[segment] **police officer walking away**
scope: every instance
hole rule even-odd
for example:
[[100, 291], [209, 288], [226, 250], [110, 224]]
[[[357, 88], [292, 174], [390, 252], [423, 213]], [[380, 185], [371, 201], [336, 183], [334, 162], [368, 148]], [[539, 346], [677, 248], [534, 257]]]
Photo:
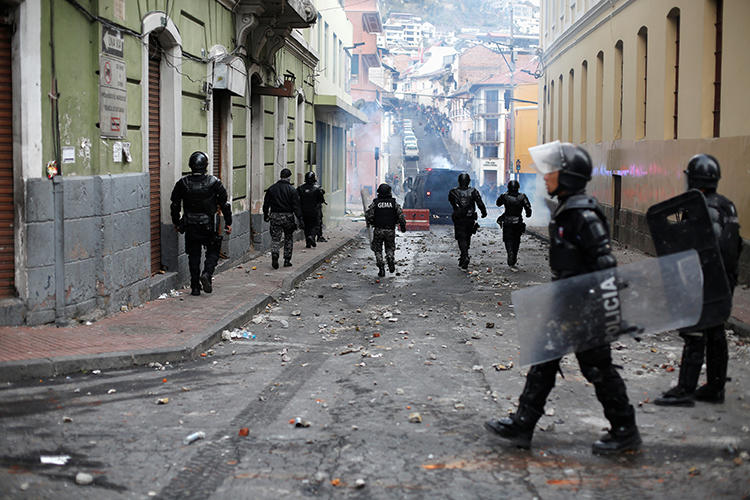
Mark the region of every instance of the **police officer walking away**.
[[386, 258], [390, 274], [395, 272], [395, 226], [398, 225], [403, 233], [407, 228], [401, 207], [392, 195], [391, 187], [385, 183], [378, 187], [376, 197], [365, 212], [365, 218], [368, 225], [374, 228], [371, 248], [375, 254], [376, 261], [379, 271], [378, 276], [385, 277], [385, 269], [382, 252], [383, 245], [385, 248]]
[[[570, 143], [557, 142], [529, 148], [537, 168], [543, 173], [548, 194], [558, 197], [559, 204], [550, 221], [550, 250], [549, 259], [553, 280], [565, 278], [616, 266], [616, 261], [611, 251], [607, 222], [596, 199], [585, 193], [585, 186], [591, 177], [592, 167], [588, 152]], [[576, 356], [584, 377], [594, 385], [596, 396], [603, 407], [605, 416], [611, 424], [611, 429], [593, 444], [592, 451], [598, 454], [610, 454], [637, 449], [642, 441], [635, 421], [634, 408], [630, 405], [625, 385], [612, 363], [610, 345], [605, 345], [577, 352]], [[536, 423], [544, 413], [545, 402], [554, 385], [560, 362], [559, 358], [531, 366], [528, 372], [525, 386], [519, 398], [518, 410], [508, 417], [485, 422], [486, 427], [519, 447], [529, 448]]]
[[280, 171], [280, 179], [266, 190], [263, 206], [264, 221], [270, 222], [270, 233], [272, 241], [272, 267], [277, 270], [282, 234], [284, 239], [284, 267], [292, 266], [291, 260], [293, 251], [293, 235], [298, 226], [295, 222], [295, 218], [299, 222], [299, 226], [304, 229], [299, 195], [290, 182], [291, 172], [287, 167]]
[[320, 226], [322, 222], [320, 207], [325, 201], [323, 191], [316, 183], [316, 174], [312, 171], [305, 173], [305, 183], [297, 188], [300, 201], [306, 241], [306, 248], [316, 247], [316, 239], [319, 235]]
[[469, 264], [470, 258], [468, 253], [470, 246], [471, 236], [478, 230], [476, 207], [478, 207], [484, 219], [487, 215], [487, 211], [480, 194], [475, 188], [470, 187], [470, 178], [469, 174], [464, 172], [458, 175], [458, 187], [451, 189], [449, 193], [448, 199], [453, 209], [452, 218], [454, 225], [454, 233], [460, 250], [459, 265], [462, 269], [467, 269]]
[[505, 205], [505, 212], [498, 218], [498, 222], [503, 230], [503, 239], [507, 254], [507, 261], [509, 266], [515, 266], [517, 259], [521, 236], [525, 231], [526, 227], [522, 217], [522, 211], [525, 211], [527, 218], [531, 217], [531, 205], [526, 195], [519, 192], [520, 186], [518, 180], [510, 180], [507, 186], [507, 192], [502, 194], [497, 198], [496, 205], [500, 207]]
[[[232, 214], [227, 192], [220, 180], [212, 175], [207, 175], [208, 157], [204, 152], [196, 151], [189, 158], [190, 174], [181, 178], [174, 187], [171, 196], [171, 219], [176, 229], [181, 233], [185, 232], [185, 245], [191, 278], [191, 295], [200, 296], [201, 288], [207, 293], [212, 293], [212, 276], [219, 258], [222, 237], [218, 233], [216, 218], [217, 207], [222, 210], [227, 234], [231, 234]], [[202, 247], [206, 248], [203, 272], [200, 270]], [[181, 208], [184, 213], [180, 218]]]
[[[683, 349], [677, 385], [655, 400], [655, 404], [665, 406], [694, 406], [694, 400], [715, 403], [723, 403], [728, 361], [728, 349], [723, 322], [698, 332], [680, 333], [685, 342]], [[699, 189], [704, 195], [730, 288], [733, 292], [738, 280], [738, 264], [742, 244], [739, 232], [738, 216], [735, 206], [730, 200], [716, 192], [720, 176], [720, 167], [718, 161], [712, 155], [698, 154], [690, 159], [686, 170], [688, 189]], [[704, 359], [705, 352], [707, 383], [696, 389]]]

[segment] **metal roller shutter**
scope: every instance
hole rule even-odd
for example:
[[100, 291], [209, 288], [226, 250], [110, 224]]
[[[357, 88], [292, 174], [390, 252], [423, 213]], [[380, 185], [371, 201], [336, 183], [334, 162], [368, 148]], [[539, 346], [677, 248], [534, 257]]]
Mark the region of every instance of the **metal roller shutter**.
[[161, 51], [156, 38], [152, 36], [149, 42], [148, 100], [149, 146], [150, 210], [151, 274], [158, 273], [161, 269], [161, 210], [160, 175], [160, 73]]

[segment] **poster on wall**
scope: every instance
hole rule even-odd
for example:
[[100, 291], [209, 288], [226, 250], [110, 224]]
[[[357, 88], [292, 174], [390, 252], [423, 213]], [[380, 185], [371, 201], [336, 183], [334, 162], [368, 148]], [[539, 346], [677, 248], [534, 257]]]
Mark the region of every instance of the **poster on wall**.
[[100, 136], [111, 138], [125, 138], [127, 130], [127, 100], [126, 67], [124, 59], [122, 59], [124, 46], [121, 32], [105, 27], [102, 31], [102, 51], [99, 57], [99, 114]]

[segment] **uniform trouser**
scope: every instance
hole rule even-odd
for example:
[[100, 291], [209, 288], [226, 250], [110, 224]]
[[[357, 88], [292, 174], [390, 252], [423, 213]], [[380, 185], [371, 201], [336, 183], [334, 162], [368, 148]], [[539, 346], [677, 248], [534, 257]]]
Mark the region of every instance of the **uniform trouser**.
[[509, 224], [507, 223], [503, 225], [503, 239], [505, 246], [509, 264], [515, 264], [520, 246], [520, 240], [524, 230], [524, 224]]
[[317, 231], [316, 235], [319, 239], [323, 237], [322, 229], [323, 213], [322, 204], [321, 204], [319, 205], [318, 206], [318, 212], [319, 222], [317, 226]]
[[185, 245], [191, 278], [191, 286], [197, 286], [201, 272], [201, 267], [202, 247], [206, 248], [204, 267], [203, 272], [212, 276], [217, 264], [219, 257], [222, 238], [211, 231], [207, 231], [199, 229], [192, 229], [188, 226], [185, 233]]
[[[609, 421], [613, 428], [625, 426], [629, 427], [635, 425], [635, 412], [629, 401], [624, 382], [612, 364], [610, 346], [608, 345], [576, 353], [578, 363], [585, 378], [594, 385], [597, 399], [602, 404], [605, 416]], [[532, 428], [540, 416], [544, 414], [544, 406], [548, 396], [555, 384], [556, 375], [559, 369], [560, 358], [532, 366], [528, 373], [524, 389], [519, 399], [519, 414], [532, 415], [537, 419], [527, 423]]]
[[694, 392], [697, 386], [705, 354], [707, 377], [707, 383], [712, 390], [719, 391], [724, 388], [726, 379], [728, 360], [728, 348], [723, 324], [704, 329], [700, 332], [680, 333], [685, 342], [683, 350], [678, 382], [678, 385], [688, 393]]
[[375, 227], [373, 231], [373, 236], [371, 244], [371, 249], [375, 254], [376, 262], [378, 267], [382, 267], [384, 264], [382, 252], [383, 245], [385, 248], [386, 259], [389, 265], [395, 265], [395, 239], [396, 233], [394, 228], [379, 228]]
[[293, 250], [293, 237], [296, 226], [294, 214], [290, 213], [270, 213], [270, 233], [272, 241], [271, 246], [272, 254], [278, 256], [281, 247], [282, 235], [284, 250], [283, 255], [285, 261], [291, 261]]
[[316, 236], [320, 235], [320, 220], [318, 210], [316, 207], [313, 211], [307, 212], [303, 212], [303, 216], [304, 230], [306, 241], [314, 240]]
[[460, 253], [459, 263], [468, 262], [471, 239], [474, 229], [475, 220], [472, 218], [462, 217], [464, 218], [454, 218], [454, 234], [458, 244]]

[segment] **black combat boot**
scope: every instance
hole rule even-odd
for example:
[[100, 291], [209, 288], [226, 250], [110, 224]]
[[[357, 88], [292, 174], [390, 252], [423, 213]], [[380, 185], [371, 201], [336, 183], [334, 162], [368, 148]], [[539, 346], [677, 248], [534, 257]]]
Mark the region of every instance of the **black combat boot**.
[[306, 240], [306, 248], [311, 248], [313, 245], [312, 241], [313, 241], [311, 237], [307, 237]]
[[321, 235], [320, 234], [317, 238], [317, 241], [320, 242], [327, 242], [328, 240]]
[[378, 275], [379, 277], [383, 277], [387, 274], [385, 272], [385, 268], [384, 264], [378, 264], [378, 270], [379, 268]]
[[541, 416], [541, 412], [521, 406], [519, 406], [518, 412], [497, 420], [490, 420], [485, 422], [485, 427], [503, 438], [508, 440], [518, 448], [529, 449], [534, 430], [536, 423]]
[[390, 273], [394, 273], [395, 271], [395, 262], [391, 261], [389, 261], [388, 264], [388, 269]]
[[703, 351], [705, 347], [705, 342], [702, 335], [700, 337], [684, 335], [683, 337], [685, 341], [682, 354], [677, 386], [667, 391], [660, 397], [654, 400], [654, 404], [662, 406], [675, 406], [692, 407], [695, 405], [694, 400], [694, 393], [698, 380], [703, 362]]
[[592, 453], [602, 455], [616, 454], [628, 451], [635, 451], [639, 449], [642, 442], [637, 426], [633, 423], [628, 425], [613, 427], [592, 445]]
[[199, 280], [191, 280], [191, 295], [196, 296], [200, 296], [201, 292], [201, 285]]
[[694, 395], [694, 399], [698, 401], [719, 404], [723, 404], [725, 399], [725, 392], [724, 388], [718, 389], [710, 384], [704, 384], [695, 391]]
[[291, 267], [292, 265], [292, 263], [290, 259], [289, 260], [285, 259], [284, 262], [283, 266], [286, 267]]
[[209, 274], [204, 272], [200, 277], [200, 283], [203, 290], [207, 293], [212, 293], [212, 278]]
[[694, 394], [685, 390], [681, 386], [677, 385], [664, 393], [661, 397], [655, 399], [654, 404], [661, 406], [674, 406], [691, 407], [695, 406], [694, 398]]
[[709, 329], [705, 333], [706, 337], [706, 361], [707, 383], [698, 388], [694, 394], [695, 400], [717, 404], [723, 404], [725, 397], [724, 387], [726, 382], [726, 378], [728, 361], [728, 351], [725, 333], [723, 325]]
[[272, 265], [273, 269], [278, 269], [279, 267], [279, 254], [277, 253], [272, 253]]

